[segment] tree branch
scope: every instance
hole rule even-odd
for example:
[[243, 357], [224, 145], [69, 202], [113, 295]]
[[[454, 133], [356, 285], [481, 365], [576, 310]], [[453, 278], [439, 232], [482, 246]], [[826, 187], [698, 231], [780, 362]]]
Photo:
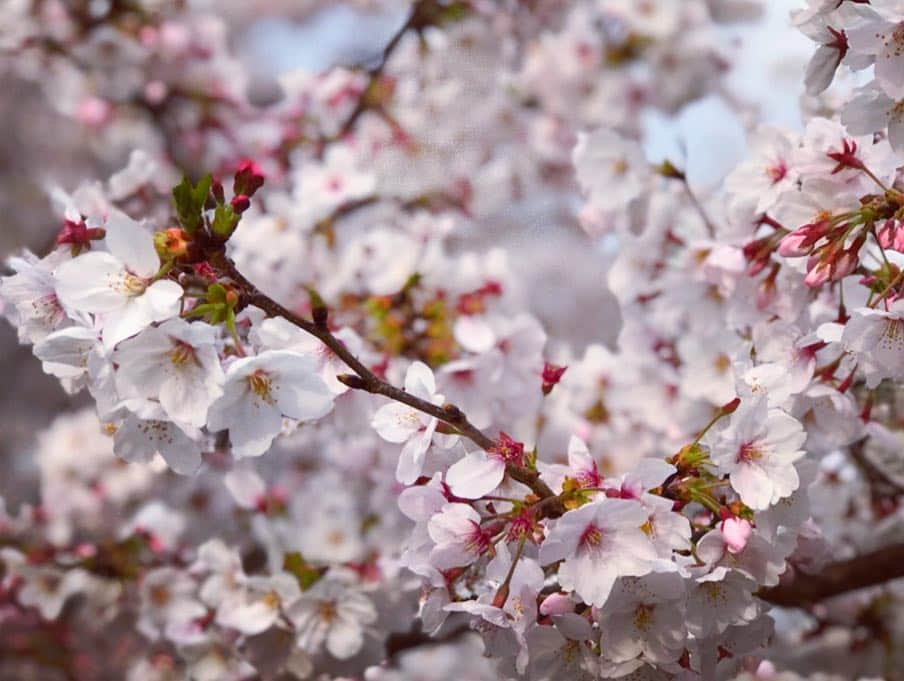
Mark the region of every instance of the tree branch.
[[368, 81], [355, 107], [340, 127], [334, 138], [339, 139], [350, 133], [363, 113], [372, 107], [368, 97], [372, 89], [380, 79], [385, 68], [392, 54], [398, 46], [404, 36], [408, 31], [422, 23], [424, 10], [433, 0], [419, 0], [412, 8], [405, 22], [392, 37], [382, 51], [379, 63], [367, 71]]
[[785, 607], [803, 607], [836, 596], [867, 587], [879, 585], [892, 580], [904, 577], [904, 544], [895, 544], [850, 559], [829, 564], [815, 574], [789, 570], [777, 586], [762, 590], [757, 594], [760, 598], [773, 604]]
[[[319, 339], [354, 372], [356, 379], [343, 381], [350, 387], [386, 397], [434, 417], [445, 423], [485, 451], [496, 447], [497, 442], [472, 424], [462, 410], [452, 404], [437, 405], [417, 397], [381, 379], [359, 360], [330, 330], [326, 324], [321, 325], [300, 316], [280, 304], [262, 292], [240, 272], [232, 261], [225, 255], [216, 263], [239, 288], [247, 302], [263, 310], [271, 317], [282, 317], [307, 333]], [[535, 469], [507, 463], [506, 472], [514, 480], [529, 487], [539, 498], [551, 500], [544, 504], [545, 514], [550, 517], [560, 517], [565, 511], [563, 503], [541, 478]]]
[[418, 622], [408, 632], [391, 634], [386, 641], [386, 655], [388, 664], [392, 666], [397, 662], [397, 658], [402, 654], [416, 648], [453, 642], [473, 630], [467, 625], [463, 625], [456, 627], [441, 635], [433, 637], [423, 632]]

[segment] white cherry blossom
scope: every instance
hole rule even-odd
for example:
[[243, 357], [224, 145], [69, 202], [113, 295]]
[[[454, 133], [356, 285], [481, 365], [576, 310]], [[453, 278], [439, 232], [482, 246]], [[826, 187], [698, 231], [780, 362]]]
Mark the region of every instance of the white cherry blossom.
[[315, 361], [309, 356], [289, 351], [274, 350], [263, 352], [256, 356], [235, 360], [227, 369], [223, 395], [211, 406], [208, 421], [208, 428], [214, 431], [229, 429], [233, 454], [237, 457], [259, 456], [265, 453], [281, 430], [283, 417], [304, 421], [318, 420], [332, 409], [334, 396], [318, 374]]
[[652, 571], [657, 556], [655, 550], [641, 528], [647, 520], [647, 513], [637, 501], [614, 499], [603, 499], [566, 513], [554, 526], [540, 549], [540, 562], [545, 565], [561, 560], [565, 560], [559, 569], [559, 580], [562, 587], [574, 591], [587, 603], [601, 607], [605, 602], [617, 578], [624, 576], [642, 576]]
[[117, 212], [109, 217], [106, 226], [106, 242], [109, 252], [90, 251], [60, 265], [55, 272], [57, 296], [65, 307], [74, 311], [104, 315], [103, 340], [109, 349], [155, 322], [162, 321], [176, 315], [183, 292], [181, 286], [170, 280], [152, 280], [162, 266], [150, 234], [128, 216]]
[[115, 377], [118, 393], [122, 399], [136, 398], [157, 399], [169, 420], [197, 429], [205, 426], [209, 406], [222, 395], [225, 377], [221, 367], [216, 345], [218, 334], [215, 328], [202, 322], [188, 323], [179, 319], [171, 319], [158, 326], [147, 328], [136, 336], [121, 342], [110, 357], [117, 366]]
[[[374, 414], [372, 425], [380, 436], [390, 442], [405, 444], [399, 456], [396, 476], [399, 481], [405, 484], [411, 484], [420, 476], [423, 470], [426, 453], [430, 446], [439, 420], [405, 404], [392, 402], [383, 406]], [[444, 396], [436, 392], [435, 378], [431, 369], [421, 362], [414, 362], [407, 370], [405, 378], [405, 391], [436, 406], [444, 403]]]
[[721, 471], [729, 475], [732, 487], [738, 492], [742, 501], [753, 509], [761, 510], [789, 495], [798, 487], [799, 479], [794, 463], [805, 455], [800, 448], [807, 437], [799, 421], [780, 409], [769, 407], [766, 400], [761, 398], [744, 404], [732, 415], [728, 427], [721, 431], [713, 445], [712, 458]]

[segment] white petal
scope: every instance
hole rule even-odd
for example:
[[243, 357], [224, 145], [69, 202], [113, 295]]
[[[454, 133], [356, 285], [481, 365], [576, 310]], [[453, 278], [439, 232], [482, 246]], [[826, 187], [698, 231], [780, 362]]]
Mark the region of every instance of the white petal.
[[224, 483], [236, 502], [243, 508], [254, 508], [259, 500], [264, 494], [266, 490], [265, 483], [255, 471], [243, 468], [236, 468], [224, 475]]
[[337, 619], [332, 625], [327, 637], [327, 648], [330, 654], [339, 659], [348, 659], [357, 653], [361, 648], [363, 644], [363, 632], [361, 628], [357, 623], [348, 621], [341, 619]]
[[67, 307], [80, 312], [99, 313], [111, 312], [120, 308], [126, 303], [127, 297], [119, 287], [125, 272], [122, 262], [109, 253], [99, 252], [91, 252], [77, 257], [61, 265], [55, 272], [57, 283], [57, 297]]
[[456, 322], [454, 328], [455, 339], [466, 349], [472, 352], [480, 354], [487, 352], [493, 347], [496, 341], [496, 337], [492, 329], [483, 318], [465, 315], [459, 318]]
[[319, 375], [302, 371], [295, 371], [290, 375], [283, 374], [276, 397], [278, 405], [284, 415], [301, 421], [309, 421], [318, 419], [331, 411], [333, 406], [334, 395]]
[[451, 466], [448, 471], [445, 479], [453, 494], [464, 499], [478, 499], [494, 490], [503, 480], [505, 473], [505, 463], [497, 457], [489, 456], [484, 451], [477, 451], [468, 455]]
[[117, 211], [110, 214], [106, 226], [106, 242], [110, 252], [126, 265], [133, 274], [145, 278], [150, 278], [157, 272], [160, 267], [159, 257], [154, 247], [152, 234], [122, 212]]
[[144, 293], [142, 297], [144, 304], [148, 306], [152, 320], [158, 322], [175, 316], [179, 311], [179, 301], [182, 297], [184, 292], [181, 286], [174, 281], [166, 280], [161, 280], [152, 284]]
[[409, 406], [395, 402], [382, 406], [374, 415], [371, 424], [380, 436], [389, 442], [398, 443], [405, 442], [422, 427], [423, 421], [419, 413]]
[[431, 400], [436, 391], [435, 377], [432, 371], [427, 365], [420, 361], [416, 361], [407, 369], [405, 380], [405, 391], [422, 399]]
[[150, 325], [153, 321], [148, 314], [148, 309], [140, 303], [140, 299], [132, 297], [122, 309], [104, 315], [103, 340], [105, 350], [111, 350], [121, 341], [135, 335]]
[[741, 464], [730, 473], [730, 481], [732, 486], [738, 493], [745, 504], [755, 510], [764, 510], [771, 504], [773, 493], [773, 484], [766, 472], [759, 466], [755, 464]]
[[235, 418], [230, 424], [229, 429], [233, 455], [238, 458], [247, 457], [254, 457], [262, 455], [268, 450], [274, 438], [282, 431], [282, 418], [276, 409], [240, 409], [235, 412]]

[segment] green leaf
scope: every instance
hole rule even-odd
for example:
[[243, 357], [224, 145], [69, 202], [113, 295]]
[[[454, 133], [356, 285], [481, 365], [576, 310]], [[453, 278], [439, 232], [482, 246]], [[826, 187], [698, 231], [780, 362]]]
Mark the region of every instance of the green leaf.
[[285, 554], [283, 564], [283, 569], [295, 576], [302, 590], [305, 590], [309, 588], [320, 579], [321, 574], [318, 570], [307, 563], [299, 552], [293, 552]]
[[240, 214], [237, 214], [229, 204], [218, 204], [215, 210], [214, 217], [211, 227], [211, 230], [214, 235], [223, 239], [228, 239], [233, 233], [241, 218]]
[[224, 286], [218, 283], [214, 283], [209, 285], [204, 302], [197, 305], [185, 316], [201, 318], [209, 324], [215, 325], [225, 323], [230, 332], [235, 333], [235, 307], [238, 299], [233, 292], [232, 297]]
[[199, 229], [203, 221], [202, 213], [212, 184], [212, 177], [208, 174], [199, 180], [197, 185], [193, 185], [187, 176], [172, 190], [175, 207], [179, 221], [186, 231], [193, 234]]

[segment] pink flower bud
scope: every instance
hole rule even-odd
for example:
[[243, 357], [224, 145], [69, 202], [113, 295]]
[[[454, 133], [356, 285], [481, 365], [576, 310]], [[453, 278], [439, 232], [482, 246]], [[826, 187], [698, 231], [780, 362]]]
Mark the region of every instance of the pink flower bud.
[[546, 597], [540, 605], [539, 610], [542, 615], [551, 616], [558, 616], [574, 611], [574, 603], [566, 594], [555, 592]]
[[904, 252], [904, 230], [900, 221], [893, 219], [888, 219], [877, 230], [876, 234], [878, 242], [883, 248], [894, 250], [900, 252]]
[[749, 521], [735, 517], [729, 517], [721, 522], [721, 530], [726, 549], [729, 553], [734, 554], [740, 553], [745, 548], [751, 534], [752, 527]]
[[89, 96], [81, 101], [78, 106], [75, 113], [75, 118], [81, 123], [89, 127], [96, 128], [102, 127], [112, 119], [113, 109], [109, 102], [100, 98]]
[[825, 259], [816, 262], [809, 270], [804, 280], [805, 284], [812, 288], [818, 287], [829, 281], [832, 273], [832, 264]]
[[800, 257], [809, 254], [816, 243], [827, 234], [831, 226], [829, 218], [824, 218], [814, 222], [803, 225], [786, 236], [781, 240], [778, 251], [783, 257]]
[[147, 83], [144, 88], [144, 96], [146, 101], [152, 105], [158, 105], [168, 96], [168, 88], [166, 84], [158, 79]]

